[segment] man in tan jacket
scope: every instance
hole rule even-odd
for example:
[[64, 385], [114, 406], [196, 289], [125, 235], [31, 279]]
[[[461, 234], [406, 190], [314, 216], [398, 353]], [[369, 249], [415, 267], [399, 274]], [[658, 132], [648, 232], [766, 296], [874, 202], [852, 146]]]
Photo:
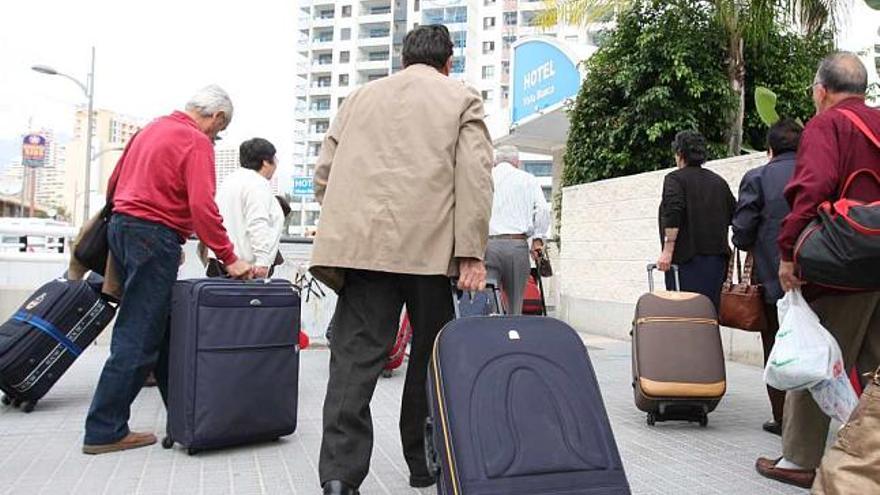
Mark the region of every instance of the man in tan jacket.
[[347, 97], [324, 140], [315, 175], [316, 196], [323, 206], [311, 264], [312, 273], [339, 293], [330, 363], [330, 375], [323, 413], [324, 430], [319, 468], [324, 494], [354, 494], [368, 473], [372, 444], [372, 427], [369, 404], [388, 352], [393, 345], [402, 305], [406, 304], [414, 332], [402, 403], [400, 430], [412, 487], [432, 486], [435, 477], [427, 471], [424, 452], [423, 424], [428, 413], [425, 383], [429, 358], [435, 335], [453, 316], [450, 275], [458, 274], [461, 290], [481, 290], [485, 284], [484, 257], [492, 199], [492, 150], [480, 95], [449, 77], [453, 45], [444, 26], [419, 26], [406, 36], [402, 53], [404, 71], [366, 85]]

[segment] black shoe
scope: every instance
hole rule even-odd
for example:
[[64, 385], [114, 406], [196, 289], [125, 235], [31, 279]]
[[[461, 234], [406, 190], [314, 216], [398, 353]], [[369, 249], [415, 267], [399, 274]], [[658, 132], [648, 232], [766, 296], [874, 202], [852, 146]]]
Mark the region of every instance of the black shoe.
[[436, 484], [437, 480], [435, 476], [429, 476], [431, 475], [423, 476], [416, 476], [410, 475], [410, 486], [414, 488], [424, 488], [432, 486]]
[[339, 480], [330, 480], [323, 484], [323, 495], [359, 495], [358, 490]]
[[772, 421], [765, 422], [762, 426], [763, 430], [770, 433], [780, 436], [782, 435], [782, 425], [776, 421], [770, 420]]

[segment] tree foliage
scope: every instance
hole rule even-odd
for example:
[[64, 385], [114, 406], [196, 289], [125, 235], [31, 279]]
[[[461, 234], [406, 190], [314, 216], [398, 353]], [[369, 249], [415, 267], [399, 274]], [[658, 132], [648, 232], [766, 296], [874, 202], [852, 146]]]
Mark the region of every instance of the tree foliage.
[[754, 91], [759, 86], [767, 87], [778, 96], [776, 110], [780, 116], [797, 119], [805, 123], [815, 114], [815, 108], [810, 96], [812, 83], [819, 61], [834, 49], [833, 39], [830, 33], [820, 33], [810, 36], [803, 36], [796, 33], [771, 31], [765, 42], [748, 44], [745, 48], [749, 69], [746, 74], [746, 115], [744, 123], [744, 142], [747, 147], [757, 150], [766, 150], [766, 137], [767, 127], [760, 118], [755, 107]]
[[571, 126], [565, 158], [564, 184], [569, 185], [664, 168], [672, 165], [671, 142], [676, 132], [686, 129], [699, 129], [710, 143], [713, 157], [725, 156], [726, 118], [735, 104], [726, 73], [725, 51], [726, 41], [709, 8], [688, 0], [641, 0], [620, 15], [615, 29], [602, 48], [586, 62], [587, 76], [570, 114]]

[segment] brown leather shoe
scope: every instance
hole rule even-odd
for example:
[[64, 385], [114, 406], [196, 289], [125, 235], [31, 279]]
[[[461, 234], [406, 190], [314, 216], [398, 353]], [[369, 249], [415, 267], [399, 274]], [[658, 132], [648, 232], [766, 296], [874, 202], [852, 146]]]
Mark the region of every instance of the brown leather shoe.
[[777, 468], [776, 465], [781, 459], [770, 459], [761, 457], [757, 460], [755, 466], [758, 473], [767, 478], [775, 480], [784, 483], [807, 489], [811, 488], [816, 475], [815, 470], [798, 470]]
[[82, 450], [84, 454], [94, 455], [133, 449], [151, 445], [157, 443], [157, 438], [153, 433], [130, 432], [127, 436], [115, 443], [98, 445], [83, 445]]

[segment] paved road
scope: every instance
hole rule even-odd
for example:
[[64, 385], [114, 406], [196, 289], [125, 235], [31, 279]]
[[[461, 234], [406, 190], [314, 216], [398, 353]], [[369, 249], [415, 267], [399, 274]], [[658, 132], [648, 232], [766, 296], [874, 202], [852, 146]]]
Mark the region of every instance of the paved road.
[[[100, 346], [91, 348], [31, 415], [9, 408], [0, 409], [0, 494], [23, 494], [311, 494], [320, 493], [317, 483], [317, 457], [320, 441], [320, 412], [327, 375], [327, 350], [303, 351], [298, 432], [280, 442], [204, 453], [191, 457], [178, 448], [169, 453], [159, 446], [103, 456], [85, 456], [80, 453], [84, 415], [108, 348]], [[705, 430], [694, 424], [665, 423], [648, 429], [643, 415], [634, 409], [629, 381], [629, 349], [626, 343], [600, 339], [587, 339], [634, 494], [740, 494], [744, 495], [806, 493], [759, 477], [752, 467], [757, 455], [779, 453], [779, 439], [761, 431], [760, 424], [770, 416], [759, 369], [736, 364], [728, 364], [729, 391]], [[373, 415], [377, 432], [371, 474], [362, 487], [363, 494], [432, 494], [434, 489], [416, 490], [408, 487], [406, 469], [399, 446], [397, 418], [403, 379], [399, 372], [393, 378], [381, 380], [374, 401]], [[133, 406], [132, 429], [164, 431], [165, 413], [156, 389], [145, 389]]]

